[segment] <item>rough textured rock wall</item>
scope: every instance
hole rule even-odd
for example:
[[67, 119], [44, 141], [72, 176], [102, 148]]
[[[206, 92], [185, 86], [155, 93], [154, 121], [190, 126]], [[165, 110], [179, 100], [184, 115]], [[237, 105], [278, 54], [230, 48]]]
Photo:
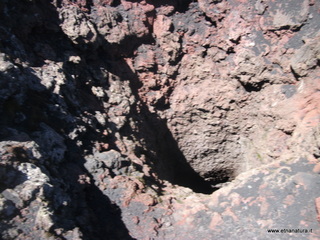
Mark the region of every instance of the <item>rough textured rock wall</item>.
[[[155, 105], [156, 111], [168, 121], [168, 125], [188, 163], [205, 179], [213, 181], [225, 180], [233, 177], [241, 172], [280, 158], [288, 148], [294, 148], [294, 143], [288, 143], [300, 121], [296, 122], [289, 109], [295, 98], [296, 93], [307, 92], [308, 84], [315, 84], [317, 76], [313, 75], [309, 80], [300, 81], [302, 76], [317, 66], [317, 50], [313, 51], [309, 48], [317, 49], [318, 35], [316, 6], [309, 6], [309, 1], [290, 1], [284, 5], [281, 1], [270, 2], [242, 1], [221, 1], [215, 2], [199, 1], [199, 3], [191, 3], [188, 11], [168, 17], [160, 16], [155, 21], [156, 29], [165, 29], [165, 33], [155, 33], [159, 45], [162, 50], [170, 47], [162, 47], [167, 35], [175, 35], [180, 48], [176, 48], [181, 55], [177, 63], [170, 64], [170, 59], [164, 69], [176, 72], [171, 81], [172, 90], [168, 92], [169, 98], [149, 88], [145, 94], [150, 106], [158, 98], [168, 99], [164, 110]], [[163, 92], [167, 88], [164, 84], [160, 84]], [[157, 66], [158, 72], [162, 73], [162, 66]], [[167, 46], [177, 46], [168, 42]]]
[[[0, 184], [0, 229], [2, 239], [230, 239], [240, 238], [274, 239], [274, 235], [265, 233], [267, 228], [300, 228], [313, 229], [312, 233], [303, 234], [303, 238], [316, 239], [319, 235], [319, 193], [320, 183], [319, 168], [320, 144], [319, 131], [320, 109], [319, 38], [320, 2], [311, 0], [269, 1], [234, 0], [196, 1], [54, 0], [13, 0], [0, 2], [0, 125]], [[301, 235], [290, 234], [291, 239], [301, 239]]]

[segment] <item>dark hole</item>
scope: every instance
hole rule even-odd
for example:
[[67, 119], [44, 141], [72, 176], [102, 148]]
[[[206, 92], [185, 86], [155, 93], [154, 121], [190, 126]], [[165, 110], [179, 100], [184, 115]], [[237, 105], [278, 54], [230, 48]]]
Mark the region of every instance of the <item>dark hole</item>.
[[230, 47], [228, 48], [226, 53], [228, 54], [232, 54], [236, 52], [235, 51], [233, 47]]
[[174, 184], [189, 188], [193, 190], [193, 191], [197, 193], [210, 194], [219, 188], [214, 187], [214, 185], [219, 183], [206, 181], [189, 166], [184, 166], [180, 164], [175, 167], [174, 172], [174, 178], [172, 182]]
[[291, 72], [296, 80], [299, 81], [300, 76], [296, 73], [292, 67], [291, 65], [290, 68]]
[[114, 0], [112, 4], [111, 5], [112, 7], [116, 7], [120, 5], [121, 3], [121, 1], [119, 0]]
[[263, 87], [267, 82], [268, 81], [263, 81], [256, 83], [252, 84], [254, 83], [244, 83], [240, 81], [239, 81], [243, 87], [247, 92], [256, 92], [261, 91], [261, 90]]
[[213, 27], [217, 27], [217, 25], [216, 21], [213, 21], [212, 19], [205, 15], [205, 20], [211, 23]]
[[[210, 174], [210, 176], [206, 176], [206, 179], [215, 179], [212, 181], [207, 181], [202, 177], [192, 168], [179, 148], [177, 143], [169, 131], [163, 139], [162, 137], [162, 142], [166, 144], [161, 145], [161, 152], [165, 152], [167, 154], [162, 154], [161, 158], [164, 163], [165, 168], [160, 169], [159, 176], [164, 176], [163, 178], [171, 182], [171, 183], [192, 189], [196, 193], [210, 194], [219, 188], [214, 185], [221, 183], [229, 181], [230, 175], [228, 171], [217, 171], [213, 170]], [[172, 170], [171, 176], [166, 175], [161, 172], [171, 168]]]
[[189, 6], [192, 1], [193, 3], [193, 0], [178, 0], [177, 3], [178, 1], [177, 5], [176, 10], [181, 13], [184, 13], [189, 10]]

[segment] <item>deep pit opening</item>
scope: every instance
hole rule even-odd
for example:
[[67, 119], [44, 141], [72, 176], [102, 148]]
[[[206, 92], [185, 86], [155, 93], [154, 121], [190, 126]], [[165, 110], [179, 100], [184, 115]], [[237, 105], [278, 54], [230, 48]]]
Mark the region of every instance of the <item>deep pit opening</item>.
[[[210, 194], [219, 189], [220, 189], [223, 184], [229, 182], [234, 179], [232, 171], [225, 169], [221, 169], [217, 170], [213, 169], [211, 173], [206, 176], [206, 178], [201, 176], [190, 166], [183, 166], [188, 164], [183, 164], [179, 163], [174, 170], [174, 179], [172, 183], [180, 186], [190, 188], [194, 193]], [[213, 179], [215, 180], [206, 180], [207, 179]]]
[[204, 179], [191, 168], [192, 169], [186, 168], [182, 168], [181, 166], [176, 168], [175, 167], [174, 179], [172, 182], [173, 184], [189, 188], [194, 192], [196, 193], [209, 194], [213, 193], [217, 189], [211, 182], [207, 181]]
[[[149, 112], [146, 105], [141, 105], [141, 109], [140, 117], [143, 116], [143, 121], [140, 121], [140, 132], [141, 136], [148, 145], [148, 148], [136, 148], [136, 156], [145, 156], [150, 167], [156, 173], [157, 178], [178, 186], [189, 188], [196, 193], [207, 194], [211, 194], [220, 188], [219, 184], [221, 185], [232, 180], [234, 171], [229, 169], [211, 169], [205, 176], [201, 176], [190, 164], [184, 155], [172, 133], [168, 127], [166, 120], [160, 118], [157, 114]], [[127, 125], [127, 133], [131, 134], [132, 132], [129, 125]], [[142, 116], [141, 113], [145, 113]]]
[[[122, 79], [131, 79], [130, 85], [133, 95], [140, 101], [136, 109], [132, 109], [131, 115], [137, 122], [139, 131], [132, 129], [130, 125], [125, 125], [121, 130], [122, 134], [129, 136], [133, 134], [139, 139], [146, 144], [146, 148], [144, 149], [137, 148], [135, 154], [138, 156], [145, 155], [149, 165], [156, 174], [159, 179], [167, 181], [175, 185], [190, 188], [194, 193], [210, 194], [219, 189], [216, 185], [230, 181], [231, 175], [226, 174], [226, 171], [216, 170], [211, 170], [212, 176], [205, 176], [205, 178], [201, 176], [190, 166], [178, 145], [176, 140], [173, 136], [167, 124], [167, 119], [161, 118], [158, 113], [150, 112], [149, 108], [139, 94], [139, 89], [143, 86], [142, 82], [137, 75], [128, 68], [125, 61], [119, 63], [126, 71], [119, 72], [110, 70]], [[157, 110], [162, 111], [169, 108], [171, 106], [164, 104], [164, 98], [157, 103], [156, 108]], [[193, 1], [189, 1], [183, 6], [187, 7]], [[117, 55], [119, 51], [114, 51], [111, 55]], [[216, 179], [208, 181], [205, 179]], [[117, 69], [118, 66], [113, 68]]]
[[[171, 183], [178, 186], [190, 188], [194, 193], [210, 194], [219, 189], [221, 185], [234, 179], [234, 170], [230, 169], [213, 169], [203, 177], [197, 172], [193, 168], [188, 162], [186, 158], [179, 147], [176, 141], [169, 130], [167, 129], [168, 133], [164, 136], [162, 136], [162, 145], [160, 151], [160, 156], [161, 160], [164, 164], [164, 168], [159, 168], [157, 171], [161, 179], [167, 180]], [[168, 169], [171, 169], [171, 175], [169, 176], [163, 173]]]

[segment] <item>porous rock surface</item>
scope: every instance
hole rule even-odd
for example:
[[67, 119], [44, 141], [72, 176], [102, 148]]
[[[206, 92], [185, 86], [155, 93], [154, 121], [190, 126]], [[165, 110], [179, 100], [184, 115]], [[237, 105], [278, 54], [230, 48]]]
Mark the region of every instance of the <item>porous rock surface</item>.
[[[320, 70], [320, 2], [312, 0], [199, 0], [195, 1], [123, 0], [2, 0], [0, 4], [0, 225], [1, 239], [196, 239], [320, 239]], [[307, 233], [268, 233], [267, 229], [313, 229]]]

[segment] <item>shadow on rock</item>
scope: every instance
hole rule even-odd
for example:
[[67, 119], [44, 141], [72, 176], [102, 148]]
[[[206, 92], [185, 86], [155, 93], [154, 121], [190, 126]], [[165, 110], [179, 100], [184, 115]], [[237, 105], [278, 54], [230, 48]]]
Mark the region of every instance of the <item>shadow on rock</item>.
[[[36, 230], [32, 230], [33, 225], [28, 225], [28, 219], [23, 226], [13, 220], [13, 225], [19, 230], [16, 234], [22, 237], [39, 235], [35, 239], [43, 239], [45, 234], [55, 236], [55, 239], [64, 239], [77, 236], [83, 239], [133, 239], [121, 219], [121, 211], [94, 184], [90, 179], [90, 173], [83, 167], [85, 150], [90, 148], [99, 137], [94, 126], [81, 120], [84, 109], [78, 103], [79, 92], [72, 94], [72, 83], [68, 82], [57, 88], [55, 80], [46, 79], [45, 73], [54, 74], [58, 78], [63, 75], [62, 66], [53, 62], [63, 61], [69, 58], [68, 51], [77, 52], [58, 27], [60, 22], [57, 13], [51, 4], [46, 1], [40, 1], [39, 5], [32, 3], [20, 4], [19, 0], [5, 4], [6, 10], [11, 13], [10, 18], [6, 18], [7, 14], [1, 16], [6, 20], [1, 23], [1, 30], [6, 33], [1, 39], [0, 50], [4, 53], [1, 64], [8, 64], [6, 68], [1, 72], [0, 81], [3, 93], [1, 100], [1, 129], [9, 128], [20, 134], [25, 135], [27, 139], [19, 139], [22, 144], [32, 141], [38, 146], [27, 148], [29, 152], [38, 151], [40, 155], [25, 159], [25, 161], [31, 163], [49, 178], [49, 183], [39, 187], [43, 189], [38, 193], [40, 198], [40, 208], [34, 212], [30, 210], [30, 214], [22, 215], [22, 217], [33, 219], [37, 222], [40, 215], [48, 220], [37, 223]], [[14, 172], [18, 177], [14, 183], [9, 183], [1, 188], [2, 193], [7, 189], [11, 189], [24, 183], [26, 179], [18, 171], [8, 171], [9, 166], [1, 166], [0, 170], [5, 176], [9, 172]], [[84, 135], [79, 134], [71, 140], [69, 134], [77, 130], [78, 125], [89, 129]], [[2, 219], [1, 227], [10, 228], [11, 219]], [[19, 141], [15, 136], [8, 136], [3, 141]], [[21, 23], [21, 12], [28, 16], [25, 23]], [[50, 70], [44, 68], [45, 60], [50, 60]], [[75, 143], [81, 140], [86, 143], [82, 148]], [[14, 40], [15, 45], [7, 41], [8, 37]], [[30, 206], [39, 200], [31, 199]], [[83, 180], [81, 176], [85, 176], [90, 180]], [[29, 63], [29, 67], [25, 65], [21, 61]], [[20, 7], [12, 12], [15, 6]], [[37, 15], [39, 19], [31, 17]], [[42, 19], [47, 20], [41, 24]], [[44, 226], [47, 222], [49, 226]]]

